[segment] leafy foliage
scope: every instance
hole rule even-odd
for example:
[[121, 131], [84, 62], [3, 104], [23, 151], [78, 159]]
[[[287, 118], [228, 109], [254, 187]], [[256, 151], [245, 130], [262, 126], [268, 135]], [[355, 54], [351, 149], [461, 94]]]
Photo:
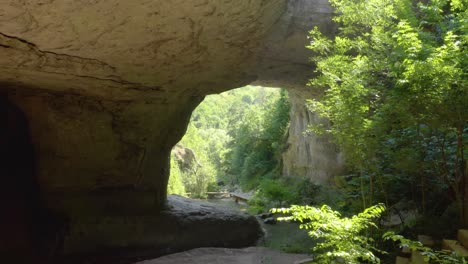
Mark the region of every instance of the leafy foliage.
[[170, 194], [184, 195], [186, 194], [184, 185], [182, 181], [182, 177], [183, 177], [182, 173], [179, 168], [174, 159], [171, 159], [170, 164], [170, 171], [171, 173], [168, 184], [167, 193]]
[[[185, 146], [189, 146], [195, 156], [195, 160], [186, 168], [178, 168], [181, 172], [181, 179], [185, 189], [192, 197], [199, 198], [204, 198], [208, 187], [211, 183], [216, 182], [216, 170], [214, 165], [209, 156], [209, 149], [211, 145], [205, 143], [210, 143], [210, 138], [192, 124], [190, 124], [186, 134], [180, 142], [180, 145]], [[174, 176], [171, 170], [171, 178]]]
[[331, 209], [328, 205], [324, 205], [320, 208], [294, 205], [288, 208], [271, 209], [273, 213], [291, 214], [289, 216], [277, 218], [281, 221], [296, 221], [300, 222], [299, 228], [310, 230], [308, 235], [314, 238], [319, 239], [319, 241], [313, 250], [318, 253], [313, 263], [354, 263], [356, 264], [365, 262], [372, 263], [380, 263], [380, 259], [373, 252], [381, 252], [373, 246], [373, 239], [365, 233], [371, 228], [378, 228], [373, 220], [380, 217], [385, 210], [384, 205], [380, 204], [367, 208], [362, 212], [351, 217], [342, 217], [340, 213]]
[[289, 123], [289, 105], [286, 92], [283, 89], [280, 93], [272, 94], [261, 94], [259, 99], [253, 101], [254, 104], [244, 110], [242, 117], [236, 120], [237, 124], [232, 131], [232, 135], [234, 139], [228, 146], [230, 150], [227, 154], [226, 165], [226, 173], [236, 180], [243, 188], [248, 190], [258, 186], [263, 176], [271, 174], [278, 174], [281, 160], [281, 152], [286, 133]]
[[[357, 187], [363, 209], [376, 201], [384, 201], [391, 204], [406, 196], [418, 201], [421, 211], [428, 213], [427, 203], [439, 200], [440, 194], [453, 193], [451, 199], [457, 201], [462, 215], [468, 216], [468, 209], [463, 202], [468, 196], [463, 197], [463, 181], [468, 182], [465, 168], [468, 138], [468, 100], [467, 75], [468, 14], [466, 1], [454, 0], [431, 0], [418, 3], [410, 0], [330, 0], [337, 13], [334, 19], [340, 27], [335, 37], [325, 36], [317, 27], [310, 32], [311, 43], [308, 47], [316, 53], [312, 59], [317, 65], [318, 76], [310, 81], [310, 85], [324, 91], [321, 99], [309, 101], [309, 108], [332, 122], [331, 128], [311, 127], [314, 133], [331, 133], [343, 152], [354, 176], [359, 179]], [[391, 190], [395, 183], [402, 188]]]
[[430, 263], [451, 264], [466, 264], [467, 262], [463, 257], [459, 255], [455, 252], [444, 250], [434, 250], [428, 247], [424, 246], [421, 242], [408, 239], [400, 235], [397, 235], [393, 232], [388, 232], [383, 235], [384, 240], [391, 240], [399, 243], [401, 248], [408, 248], [414, 251], [419, 251], [424, 258], [424, 260]]
[[[276, 89], [249, 86], [233, 90], [217, 95], [208, 96], [193, 113], [187, 132], [179, 144], [192, 150], [196, 155], [197, 163], [188, 170], [181, 170], [181, 179], [187, 192], [194, 197], [204, 197], [207, 190], [214, 191], [218, 190], [217, 183], [221, 182], [228, 186], [241, 185], [247, 189], [251, 189], [259, 185], [263, 176], [271, 177], [279, 172], [281, 150], [289, 122], [289, 105], [286, 92]], [[177, 174], [177, 170], [172, 168], [171, 178]]]
[[254, 214], [261, 213], [267, 211], [271, 208], [291, 205], [292, 204], [312, 204], [322, 200], [317, 198], [319, 197], [323, 187], [315, 184], [308, 178], [293, 178], [285, 177], [273, 178], [263, 177], [260, 182], [254, 195], [249, 202], [249, 207], [248, 211]]

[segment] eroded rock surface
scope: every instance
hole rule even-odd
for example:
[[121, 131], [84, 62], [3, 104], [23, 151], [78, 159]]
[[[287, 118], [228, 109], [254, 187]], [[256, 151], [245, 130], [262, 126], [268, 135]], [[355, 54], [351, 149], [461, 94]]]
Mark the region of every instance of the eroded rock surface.
[[[93, 263], [101, 263], [96, 259], [115, 259], [113, 255], [119, 256], [123, 259], [142, 259], [159, 256], [199, 247], [245, 247], [255, 244], [263, 235], [263, 231], [255, 217], [234, 209], [213, 204], [189, 199], [174, 195], [169, 195], [167, 208], [159, 212], [143, 215], [135, 215], [117, 216], [105, 219], [106, 228], [97, 225], [95, 230], [90, 230], [88, 225], [82, 226], [76, 225], [71, 229], [71, 234], [66, 242], [76, 253], [78, 247], [82, 253], [90, 252], [97, 256], [90, 259], [85, 255], [76, 258]], [[113, 248], [113, 252], [102, 256], [95, 250], [102, 248]], [[128, 223], [133, 223], [135, 228], [128, 231]], [[101, 235], [103, 228], [107, 230], [105, 236]], [[118, 250], [131, 248], [131, 251]], [[78, 236], [86, 231], [84, 236]], [[141, 245], [139, 248], [134, 245]]]
[[258, 247], [249, 247], [251, 248], [240, 249], [218, 248], [200, 248], [155, 259], [136, 263], [137, 264], [178, 264], [182, 263], [205, 264], [262, 264], [266, 263], [273, 264], [289, 264], [302, 263], [301, 260], [311, 260], [306, 254], [289, 254], [277, 252], [270, 249]]
[[196, 155], [196, 153], [191, 149], [183, 146], [179, 144], [176, 144], [173, 148], [171, 152], [171, 154], [178, 164], [178, 165], [184, 172], [189, 171], [194, 171], [192, 170], [198, 167], [201, 166], [198, 161]]
[[288, 133], [287, 148], [282, 156], [283, 162], [283, 175], [294, 177], [306, 177], [316, 184], [325, 184], [329, 182], [333, 176], [337, 176], [344, 171], [344, 158], [336, 145], [331, 142], [329, 135], [323, 134], [319, 135], [312, 132], [308, 132], [309, 126], [322, 124], [326, 127], [330, 123], [307, 109], [304, 98], [309, 98], [313, 92], [306, 90], [294, 90], [289, 92], [289, 99], [291, 104], [290, 125]]
[[[37, 176], [46, 206], [66, 216], [69, 232], [65, 234], [63, 246], [65, 252], [70, 253], [113, 248], [141, 248], [152, 246], [154, 238], [171, 241], [176, 248], [182, 243], [159, 229], [151, 229], [160, 216], [154, 214], [165, 207], [170, 149], [183, 136], [191, 112], [207, 94], [223, 91], [253, 83], [295, 89], [303, 86], [313, 68], [307, 63], [308, 51], [303, 47], [307, 42], [306, 32], [315, 25], [328, 27], [331, 10], [326, 0], [196, 0], [192, 1], [168, 0], [102, 0], [59, 1], [53, 0], [5, 0], [0, 3], [0, 93], [24, 112], [28, 120], [37, 160]], [[144, 237], [145, 233], [136, 230], [151, 230], [159, 235], [148, 232], [150, 239]]]

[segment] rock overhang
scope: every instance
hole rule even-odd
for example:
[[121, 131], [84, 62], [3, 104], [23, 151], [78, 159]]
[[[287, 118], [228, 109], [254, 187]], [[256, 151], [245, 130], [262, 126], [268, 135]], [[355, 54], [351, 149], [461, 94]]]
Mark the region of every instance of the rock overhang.
[[[294, 89], [301, 92], [314, 67], [308, 63], [307, 31], [314, 26], [330, 27], [331, 8], [326, 0], [198, 0], [188, 1], [176, 0], [96, 1], [92, 0], [72, 1], [46, 0], [5, 0], [0, 5], [0, 89], [7, 92], [7, 97], [24, 111], [30, 123], [32, 138], [38, 158], [38, 176], [47, 206], [71, 217], [72, 228], [96, 230], [106, 225], [102, 222], [110, 216], [145, 215], [159, 210], [165, 205], [170, 149], [184, 134], [191, 112], [207, 94], [216, 93], [253, 83]], [[77, 232], [71, 240], [79, 244], [84, 241]], [[136, 223], [128, 223], [128, 229], [135, 228]], [[106, 237], [106, 229], [100, 234]]]
[[[229, 89], [241, 84], [228, 85], [235, 79], [241, 79], [251, 71], [251, 66], [265, 36], [284, 11], [286, 0], [256, 1], [239, 0], [233, 1], [211, 1], [207, 0], [185, 1], [52, 1], [32, 0], [20, 2], [11, 0], [2, 3], [0, 7], [3, 15], [0, 27], [1, 59], [2, 70], [14, 69], [18, 72], [23, 72], [25, 79], [49, 79], [49, 83], [43, 83], [45, 89], [53, 85], [51, 80], [61, 79], [59, 75], [71, 77], [93, 78], [99, 81], [110, 81], [115, 85], [103, 85], [101, 89], [121, 84], [125, 90], [131, 86], [143, 89], [146, 95], [150, 89], [163, 89], [171, 93], [185, 92], [189, 90], [196, 94], [207, 94], [203, 90], [215, 85]], [[95, 93], [94, 89], [82, 87], [78, 91]], [[11, 71], [7, 71], [2, 79], [11, 78]], [[40, 73], [49, 74], [49, 76], [33, 76]], [[19, 75], [17, 81], [23, 76]]]

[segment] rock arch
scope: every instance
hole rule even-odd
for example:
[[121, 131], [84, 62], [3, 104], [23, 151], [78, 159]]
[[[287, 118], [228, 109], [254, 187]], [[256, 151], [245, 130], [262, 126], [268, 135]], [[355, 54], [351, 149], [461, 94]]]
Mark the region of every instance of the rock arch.
[[[65, 252], [73, 253], [103, 248], [148, 246], [152, 241], [133, 236], [134, 230], [158, 223], [157, 213], [165, 207], [170, 149], [184, 134], [191, 112], [207, 94], [216, 93], [253, 83], [293, 89], [296, 98], [301, 98], [310, 92], [303, 88], [313, 69], [307, 60], [309, 55], [304, 46], [307, 42], [306, 32], [316, 24], [334, 31], [330, 22], [331, 8], [326, 0], [265, 0], [123, 1], [77, 1], [7, 0], [0, 4], [1, 21], [0, 26], [0, 88], [25, 114], [31, 126], [32, 140], [37, 147], [38, 159], [38, 177], [47, 206], [53, 210], [65, 213], [70, 219], [70, 231], [65, 242]], [[153, 237], [163, 236], [155, 228]], [[301, 155], [305, 150], [299, 150], [290, 155]], [[336, 152], [326, 154], [335, 159]]]

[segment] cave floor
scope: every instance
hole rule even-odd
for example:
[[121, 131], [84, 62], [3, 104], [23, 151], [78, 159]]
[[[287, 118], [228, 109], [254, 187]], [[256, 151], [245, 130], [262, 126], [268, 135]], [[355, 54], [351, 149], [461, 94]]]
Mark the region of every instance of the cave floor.
[[306, 262], [311, 260], [310, 256], [303, 254], [288, 254], [261, 247], [251, 247], [240, 249], [218, 248], [200, 248], [169, 255], [155, 259], [136, 263], [137, 264], [178, 264], [182, 263], [199, 264], [290, 264], [306, 263]]

